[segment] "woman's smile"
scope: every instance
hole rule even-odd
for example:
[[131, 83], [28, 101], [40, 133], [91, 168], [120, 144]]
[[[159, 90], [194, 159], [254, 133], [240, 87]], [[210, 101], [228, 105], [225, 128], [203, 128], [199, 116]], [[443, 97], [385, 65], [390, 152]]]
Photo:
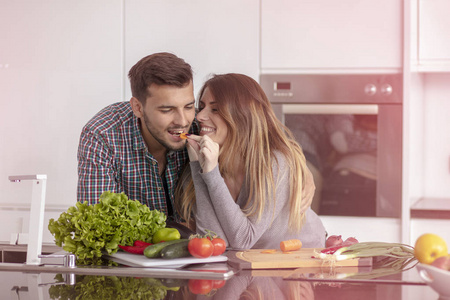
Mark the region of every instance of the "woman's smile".
[[215, 128], [210, 127], [202, 125], [201, 124], [200, 135], [209, 134], [215, 132]]

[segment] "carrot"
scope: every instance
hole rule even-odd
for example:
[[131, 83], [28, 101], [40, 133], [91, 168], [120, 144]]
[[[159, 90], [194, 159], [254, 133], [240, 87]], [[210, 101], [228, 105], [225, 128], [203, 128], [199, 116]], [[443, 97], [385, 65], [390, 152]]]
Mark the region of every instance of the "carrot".
[[301, 249], [302, 245], [302, 243], [300, 240], [296, 239], [290, 239], [292, 240], [288, 240], [280, 242], [280, 249], [284, 252], [293, 251]]
[[183, 139], [187, 139], [186, 133], [181, 133], [179, 137]]

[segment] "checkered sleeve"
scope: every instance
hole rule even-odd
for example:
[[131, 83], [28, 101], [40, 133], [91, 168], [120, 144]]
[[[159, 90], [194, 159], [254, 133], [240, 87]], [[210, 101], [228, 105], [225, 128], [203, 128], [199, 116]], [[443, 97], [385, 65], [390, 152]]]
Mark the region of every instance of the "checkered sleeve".
[[80, 203], [86, 201], [90, 204], [94, 204], [98, 203], [99, 197], [104, 191], [121, 192], [122, 190], [121, 183], [117, 181], [118, 175], [118, 169], [114, 162], [114, 154], [102, 136], [93, 132], [88, 129], [84, 129], [81, 134], [78, 152], [78, 179], [77, 198]]

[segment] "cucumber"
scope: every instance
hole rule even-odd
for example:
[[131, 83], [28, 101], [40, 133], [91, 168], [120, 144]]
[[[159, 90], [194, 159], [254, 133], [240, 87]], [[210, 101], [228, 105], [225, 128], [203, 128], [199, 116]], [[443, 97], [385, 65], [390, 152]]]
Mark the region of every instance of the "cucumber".
[[163, 248], [161, 252], [161, 258], [168, 259], [187, 257], [191, 256], [188, 249], [189, 240], [186, 240], [182, 242], [169, 245]]
[[159, 243], [147, 246], [144, 251], [144, 255], [148, 258], [155, 258], [160, 257], [161, 250], [167, 246], [173, 244], [179, 243], [187, 240], [185, 239], [178, 239], [180, 240], [175, 240], [164, 242]]

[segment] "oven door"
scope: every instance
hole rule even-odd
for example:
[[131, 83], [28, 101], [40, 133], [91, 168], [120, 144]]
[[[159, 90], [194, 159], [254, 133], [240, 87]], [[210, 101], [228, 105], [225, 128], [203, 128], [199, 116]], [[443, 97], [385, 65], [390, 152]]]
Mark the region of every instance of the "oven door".
[[316, 194], [311, 207], [320, 215], [399, 217], [401, 212], [401, 192], [402, 110], [401, 104], [272, 104], [277, 116], [290, 130], [304, 151], [308, 166], [313, 174], [316, 186]]

